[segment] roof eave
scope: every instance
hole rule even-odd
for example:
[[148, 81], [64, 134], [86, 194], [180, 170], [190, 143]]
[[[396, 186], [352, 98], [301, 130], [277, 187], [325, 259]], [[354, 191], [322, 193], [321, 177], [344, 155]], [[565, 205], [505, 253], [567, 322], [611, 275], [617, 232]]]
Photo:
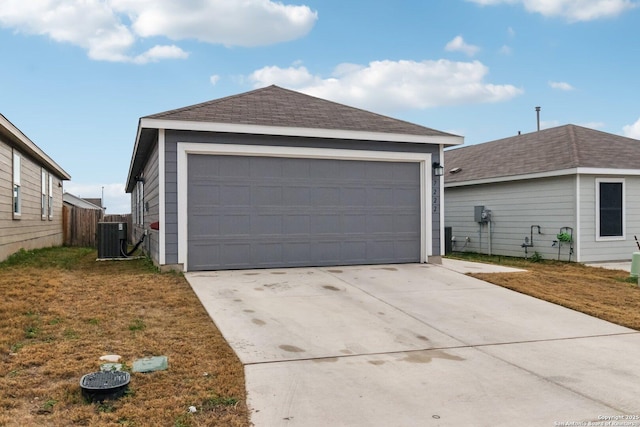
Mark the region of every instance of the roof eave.
[[130, 164], [125, 190], [126, 193], [131, 193], [133, 190], [134, 173], [135, 161], [137, 157], [137, 153], [139, 148], [140, 139], [142, 127], [141, 126], [141, 120], [140, 118], [137, 129], [135, 142]]
[[308, 137], [338, 139], [381, 141], [434, 144], [452, 146], [464, 144], [464, 137], [451, 135], [421, 135], [367, 131], [359, 131], [336, 129], [311, 128], [238, 124], [194, 121], [168, 120], [149, 118], [141, 118], [139, 127], [145, 128], [216, 132], [248, 134]]
[[452, 182], [447, 182], [445, 177], [445, 188], [450, 188], [477, 185], [499, 183], [535, 179], [572, 175], [593, 175], [640, 176], [640, 169], [625, 169], [603, 168], [579, 167], [559, 170], [509, 176], [491, 177], [479, 179], [474, 179]]

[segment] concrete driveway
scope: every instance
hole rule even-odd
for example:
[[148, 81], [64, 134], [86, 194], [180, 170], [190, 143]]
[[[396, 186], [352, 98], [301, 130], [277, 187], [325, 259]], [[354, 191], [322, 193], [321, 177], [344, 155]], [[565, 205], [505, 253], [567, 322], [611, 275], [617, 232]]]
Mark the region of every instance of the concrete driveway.
[[426, 264], [206, 272], [186, 273], [187, 279], [209, 313], [244, 365], [251, 418], [256, 426], [553, 426], [616, 420], [640, 426], [640, 333], [468, 277], [446, 267]]

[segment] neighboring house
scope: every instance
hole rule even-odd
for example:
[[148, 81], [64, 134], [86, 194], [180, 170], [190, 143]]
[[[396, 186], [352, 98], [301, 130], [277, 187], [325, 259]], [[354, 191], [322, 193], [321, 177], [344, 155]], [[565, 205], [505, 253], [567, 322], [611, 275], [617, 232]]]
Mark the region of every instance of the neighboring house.
[[[640, 235], [640, 141], [573, 125], [566, 125], [536, 132], [445, 151], [445, 227], [451, 227], [453, 249], [501, 255], [525, 257], [525, 250], [529, 256], [536, 252], [544, 258], [588, 262], [628, 260], [638, 248], [634, 239], [635, 234]], [[566, 233], [568, 241], [557, 238], [560, 233]]]
[[71, 179], [67, 173], [6, 118], [0, 114], [0, 184], [0, 261], [21, 249], [32, 249], [63, 245], [62, 209], [62, 181]]
[[85, 200], [99, 207], [104, 210], [106, 210], [106, 208], [102, 203], [102, 198], [87, 198], [83, 200]]
[[101, 210], [104, 214], [104, 208], [101, 207], [101, 199], [84, 199], [67, 192], [63, 192], [63, 201], [65, 205], [76, 207], [84, 209], [97, 210]]
[[125, 191], [132, 194], [132, 213], [136, 240], [144, 231], [150, 233], [145, 246], [157, 265], [186, 271], [202, 270], [438, 261], [443, 251], [443, 235], [440, 203], [441, 179], [434, 179], [433, 163], [441, 161], [444, 147], [463, 143], [461, 137], [295, 92], [274, 86], [141, 118], [139, 124]]

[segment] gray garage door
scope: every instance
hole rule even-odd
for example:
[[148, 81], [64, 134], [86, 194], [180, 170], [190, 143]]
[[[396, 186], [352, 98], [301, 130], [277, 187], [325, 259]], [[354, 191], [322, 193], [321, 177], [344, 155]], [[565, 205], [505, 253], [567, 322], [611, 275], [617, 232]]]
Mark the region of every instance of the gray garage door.
[[188, 155], [188, 270], [205, 270], [418, 262], [420, 258], [420, 169], [417, 163], [232, 156]]

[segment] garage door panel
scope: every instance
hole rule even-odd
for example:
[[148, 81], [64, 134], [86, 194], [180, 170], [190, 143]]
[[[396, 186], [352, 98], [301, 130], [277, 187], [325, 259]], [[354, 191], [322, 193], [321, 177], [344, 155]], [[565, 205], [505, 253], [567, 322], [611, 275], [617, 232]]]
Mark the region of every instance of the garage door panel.
[[410, 236], [416, 228], [420, 227], [420, 223], [416, 219], [414, 215], [408, 214], [399, 214], [394, 216], [394, 231], [397, 233], [408, 233]]
[[367, 231], [367, 216], [364, 212], [359, 214], [345, 214], [342, 219], [343, 221], [343, 229], [344, 233], [348, 234], [365, 235]]
[[311, 195], [311, 189], [307, 187], [296, 186], [292, 185], [286, 185], [283, 189], [283, 205], [288, 207], [303, 206], [310, 206], [312, 198]]
[[341, 194], [341, 189], [338, 185], [331, 187], [324, 186], [314, 189], [311, 194], [314, 206], [322, 206], [326, 207], [333, 206], [340, 206]]
[[395, 189], [393, 195], [393, 202], [394, 206], [401, 207], [399, 206], [413, 207], [415, 203], [415, 195], [416, 191], [419, 191], [419, 187], [415, 187], [409, 188], [403, 188]]
[[224, 156], [188, 155], [188, 270], [197, 270], [407, 262], [418, 262], [420, 258], [420, 166], [415, 163]]
[[310, 217], [310, 234], [321, 235], [329, 233], [335, 233], [341, 229], [340, 219], [340, 215], [336, 214], [317, 214]]
[[[216, 230], [215, 234], [219, 234], [221, 230], [225, 230], [225, 233], [230, 234], [243, 234], [251, 228], [251, 219], [250, 215], [245, 215], [239, 214], [237, 215], [218, 215], [215, 217], [219, 218], [219, 221], [211, 220], [213, 224], [214, 223], [218, 223], [221, 225]], [[210, 214], [205, 217], [210, 218]]]
[[266, 236], [271, 235], [279, 235], [283, 234], [283, 229], [282, 225], [283, 221], [282, 215], [264, 214], [257, 213], [252, 222], [251, 233], [257, 235], [262, 235]]
[[282, 225], [283, 227], [283, 234], [288, 235], [293, 235], [300, 234], [309, 235], [309, 223], [310, 223], [308, 215], [302, 215], [290, 214], [286, 213], [284, 217]]
[[311, 259], [311, 242], [307, 241], [302, 241], [300, 242], [285, 242], [283, 245], [283, 250], [282, 252], [283, 260], [286, 260], [286, 263], [292, 266], [302, 266], [307, 265], [309, 259]]
[[245, 157], [243, 158], [239, 157], [221, 156], [199, 156], [204, 168], [209, 168], [210, 172], [215, 176], [224, 177], [242, 177], [245, 175], [245, 171], [250, 167], [250, 159]]
[[219, 201], [221, 205], [226, 206], [251, 206], [251, 196], [252, 190], [250, 185], [246, 184], [244, 185], [231, 185], [221, 186], [220, 190], [220, 197]]
[[341, 196], [341, 200], [342, 206], [347, 208], [352, 207], [359, 207], [366, 206], [367, 194], [366, 188], [362, 187], [348, 187], [342, 189]]

